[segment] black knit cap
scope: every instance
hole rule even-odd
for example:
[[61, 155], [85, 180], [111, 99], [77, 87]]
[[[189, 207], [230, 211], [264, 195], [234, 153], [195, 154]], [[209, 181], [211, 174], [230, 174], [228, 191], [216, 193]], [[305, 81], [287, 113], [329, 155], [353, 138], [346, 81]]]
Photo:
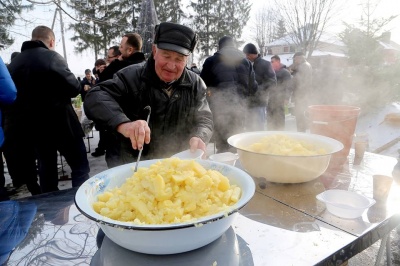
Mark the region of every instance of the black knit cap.
[[193, 30], [186, 26], [169, 22], [163, 22], [155, 26], [155, 33], [154, 44], [157, 44], [157, 47], [161, 49], [174, 51], [187, 56], [193, 51], [197, 43], [198, 36]]
[[259, 54], [259, 52], [257, 48], [254, 44], [250, 43], [249, 43], [245, 45], [243, 49], [243, 52], [246, 54]]

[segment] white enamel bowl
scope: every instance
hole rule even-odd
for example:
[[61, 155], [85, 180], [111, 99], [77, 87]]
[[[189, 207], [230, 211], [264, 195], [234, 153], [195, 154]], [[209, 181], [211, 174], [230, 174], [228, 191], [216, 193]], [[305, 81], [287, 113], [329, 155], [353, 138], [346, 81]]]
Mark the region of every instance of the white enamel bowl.
[[[244, 169], [252, 176], [258, 178], [265, 178], [267, 181], [281, 183], [300, 183], [310, 181], [318, 177], [325, 172], [329, 164], [332, 154], [343, 149], [343, 144], [336, 140], [325, 136], [313, 134], [297, 132], [275, 131], [261, 131], [257, 132], [248, 132], [235, 135], [228, 138], [228, 143], [232, 146], [236, 148], [239, 156], [239, 160]], [[266, 154], [249, 151], [248, 148], [251, 144], [261, 141], [265, 136], [278, 134], [287, 136], [294, 139], [304, 141], [326, 150], [326, 154], [310, 156], [291, 156]]]
[[357, 218], [361, 216], [365, 210], [375, 204], [375, 200], [364, 196], [355, 192], [344, 190], [331, 189], [333, 190], [328, 190], [321, 193], [316, 196], [317, 199], [325, 203], [327, 210], [334, 215], [340, 217], [340, 218], [351, 219]]
[[[93, 210], [92, 205], [97, 199], [97, 195], [104, 192], [109, 188], [113, 188], [122, 185], [128, 177], [132, 177], [135, 163], [124, 165], [109, 169], [92, 177], [83, 184], [78, 190], [75, 196], [75, 203], [78, 209], [87, 217], [99, 223], [100, 227], [109, 238], [117, 244], [127, 249], [143, 253], [152, 254], [171, 254], [184, 252], [196, 249], [206, 245], [219, 238], [231, 225], [236, 215], [238, 210], [245, 206], [248, 201], [252, 198], [255, 192], [255, 185], [253, 179], [245, 172], [239, 169], [229, 165], [205, 160], [195, 160], [207, 169], [216, 169], [229, 178], [231, 184], [237, 184], [242, 190], [242, 194], [240, 200], [227, 211], [208, 216], [191, 223], [184, 223], [161, 225], [135, 225], [131, 223], [117, 221], [103, 216], [97, 213]], [[147, 161], [141, 161], [139, 167], [148, 167], [159, 160], [149, 160]]]

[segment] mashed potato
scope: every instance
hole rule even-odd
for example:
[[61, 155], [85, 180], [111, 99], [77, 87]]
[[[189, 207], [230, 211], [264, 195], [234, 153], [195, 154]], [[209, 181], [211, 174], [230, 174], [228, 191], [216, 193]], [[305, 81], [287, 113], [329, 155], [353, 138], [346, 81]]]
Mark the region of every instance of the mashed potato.
[[93, 204], [94, 209], [97, 213], [118, 221], [128, 221], [138, 224], [166, 224], [193, 221], [199, 218], [217, 213], [226, 210], [240, 199], [241, 189], [235, 185], [230, 185], [228, 178], [215, 170], [207, 170], [198, 163], [192, 160], [181, 160], [177, 158], [170, 158], [158, 162], [152, 165], [148, 168], [140, 168], [121, 186], [105, 192], [105, 193], [98, 195], [98, 201]]
[[265, 137], [259, 142], [252, 144], [245, 149], [247, 150], [259, 153], [267, 154], [280, 155], [296, 156], [301, 155], [315, 155], [326, 154], [326, 150], [304, 141], [297, 140], [284, 135], [271, 135]]

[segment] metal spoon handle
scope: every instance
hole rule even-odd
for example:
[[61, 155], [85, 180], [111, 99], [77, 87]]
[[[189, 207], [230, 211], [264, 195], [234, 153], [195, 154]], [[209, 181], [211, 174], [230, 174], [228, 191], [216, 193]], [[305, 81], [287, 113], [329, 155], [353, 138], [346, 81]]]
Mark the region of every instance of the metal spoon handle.
[[[142, 147], [139, 152], [137, 160], [135, 167], [134, 172], [137, 172], [138, 167], [142, 153], [143, 149], [143, 147]], [[149, 106], [147, 106], [143, 109], [148, 110], [149, 114], [148, 112], [147, 120], [146, 121], [148, 125], [150, 117], [151, 111], [151, 107]]]

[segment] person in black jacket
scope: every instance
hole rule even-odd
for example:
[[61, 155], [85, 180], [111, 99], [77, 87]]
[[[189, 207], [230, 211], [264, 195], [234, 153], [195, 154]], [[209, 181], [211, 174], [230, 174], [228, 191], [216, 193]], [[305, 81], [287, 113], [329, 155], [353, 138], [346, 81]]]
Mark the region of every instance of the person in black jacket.
[[227, 140], [230, 136], [244, 131], [245, 112], [247, 107], [246, 100], [257, 92], [257, 84], [254, 71], [250, 61], [246, 59], [243, 53], [237, 49], [233, 38], [229, 36], [224, 36], [219, 41], [219, 50], [212, 56], [205, 60], [200, 76], [204, 81], [208, 88], [208, 99], [213, 116], [215, 128], [214, 136], [216, 147], [219, 153], [231, 150]]
[[[80, 186], [84, 181], [88, 179], [90, 170], [83, 138], [84, 134], [80, 123], [71, 103], [71, 99], [79, 94], [80, 88], [80, 83], [69, 69], [66, 61], [55, 50], [55, 37], [53, 31], [45, 26], [38, 26], [32, 32], [32, 40], [22, 43], [21, 53], [9, 65], [10, 74], [17, 88], [17, 98], [15, 102], [4, 109], [4, 125], [5, 137], [4, 150], [10, 175], [20, 175], [24, 178], [31, 180], [36, 179], [35, 153], [38, 159], [39, 175], [41, 192], [58, 191], [58, 182], [57, 151], [64, 156], [71, 169], [72, 187]], [[10, 165], [9, 159], [12, 158], [14, 165]]]
[[252, 62], [255, 73], [256, 80], [258, 84], [258, 89], [257, 93], [253, 97], [249, 97], [248, 106], [246, 114], [246, 131], [261, 131], [265, 129], [266, 115], [266, 110], [268, 94], [271, 94], [272, 89], [276, 86], [276, 76], [274, 71], [270, 62], [262, 58], [259, 53], [258, 49], [253, 43], [249, 43], [244, 46], [243, 51], [246, 55], [247, 59]]
[[88, 90], [92, 88], [96, 83], [96, 81], [95, 77], [92, 76], [92, 73], [90, 69], [86, 69], [85, 72], [85, 76], [81, 81], [80, 83], [81, 85], [80, 91], [82, 102], [84, 102], [85, 97]]
[[277, 55], [271, 56], [271, 63], [274, 70], [276, 74], [277, 80], [277, 85], [269, 94], [268, 108], [267, 117], [268, 125], [267, 123], [268, 130], [285, 130], [285, 104], [289, 102], [289, 99], [292, 92], [292, 83], [291, 81], [292, 77], [289, 71], [287, 70], [285, 65], [281, 63], [280, 57]]
[[130, 65], [135, 64], [141, 63], [145, 61], [145, 55], [141, 52], [142, 46], [142, 39], [140, 35], [136, 33], [129, 33], [124, 35], [121, 41], [120, 45], [119, 50], [121, 54], [118, 58], [113, 60], [107, 67], [98, 74], [100, 82], [105, 80], [112, 79], [114, 74], [121, 69]]
[[[136, 33], [130, 33], [124, 35], [121, 41], [118, 59], [112, 60], [114, 54], [117, 54], [112, 46], [109, 50], [107, 58], [112, 62], [103, 70], [99, 74], [99, 82], [112, 79], [114, 74], [127, 66], [144, 62], [145, 60], [144, 54], [141, 52], [142, 48], [142, 39], [140, 35]], [[96, 157], [106, 154], [105, 159], [109, 168], [118, 165], [119, 163], [118, 137], [111, 131], [103, 127], [96, 124], [96, 128], [99, 132], [99, 144], [95, 151], [91, 155]]]
[[[113, 79], [102, 82], [90, 90], [86, 97], [84, 105], [85, 112], [88, 118], [106, 127], [118, 137], [119, 164], [135, 162], [139, 151], [143, 148], [143, 159], [161, 158], [168, 157], [189, 147], [193, 150], [199, 149], [206, 150], [206, 144], [211, 138], [213, 125], [211, 112], [206, 99], [206, 86], [199, 76], [186, 68], [188, 57], [193, 51], [197, 42], [197, 34], [191, 29], [185, 26], [173, 23], [164, 22], [156, 26], [154, 42], [151, 55], [145, 64], [137, 64], [129, 66], [117, 72]], [[151, 110], [149, 125], [146, 121], [149, 114], [149, 106]]]

